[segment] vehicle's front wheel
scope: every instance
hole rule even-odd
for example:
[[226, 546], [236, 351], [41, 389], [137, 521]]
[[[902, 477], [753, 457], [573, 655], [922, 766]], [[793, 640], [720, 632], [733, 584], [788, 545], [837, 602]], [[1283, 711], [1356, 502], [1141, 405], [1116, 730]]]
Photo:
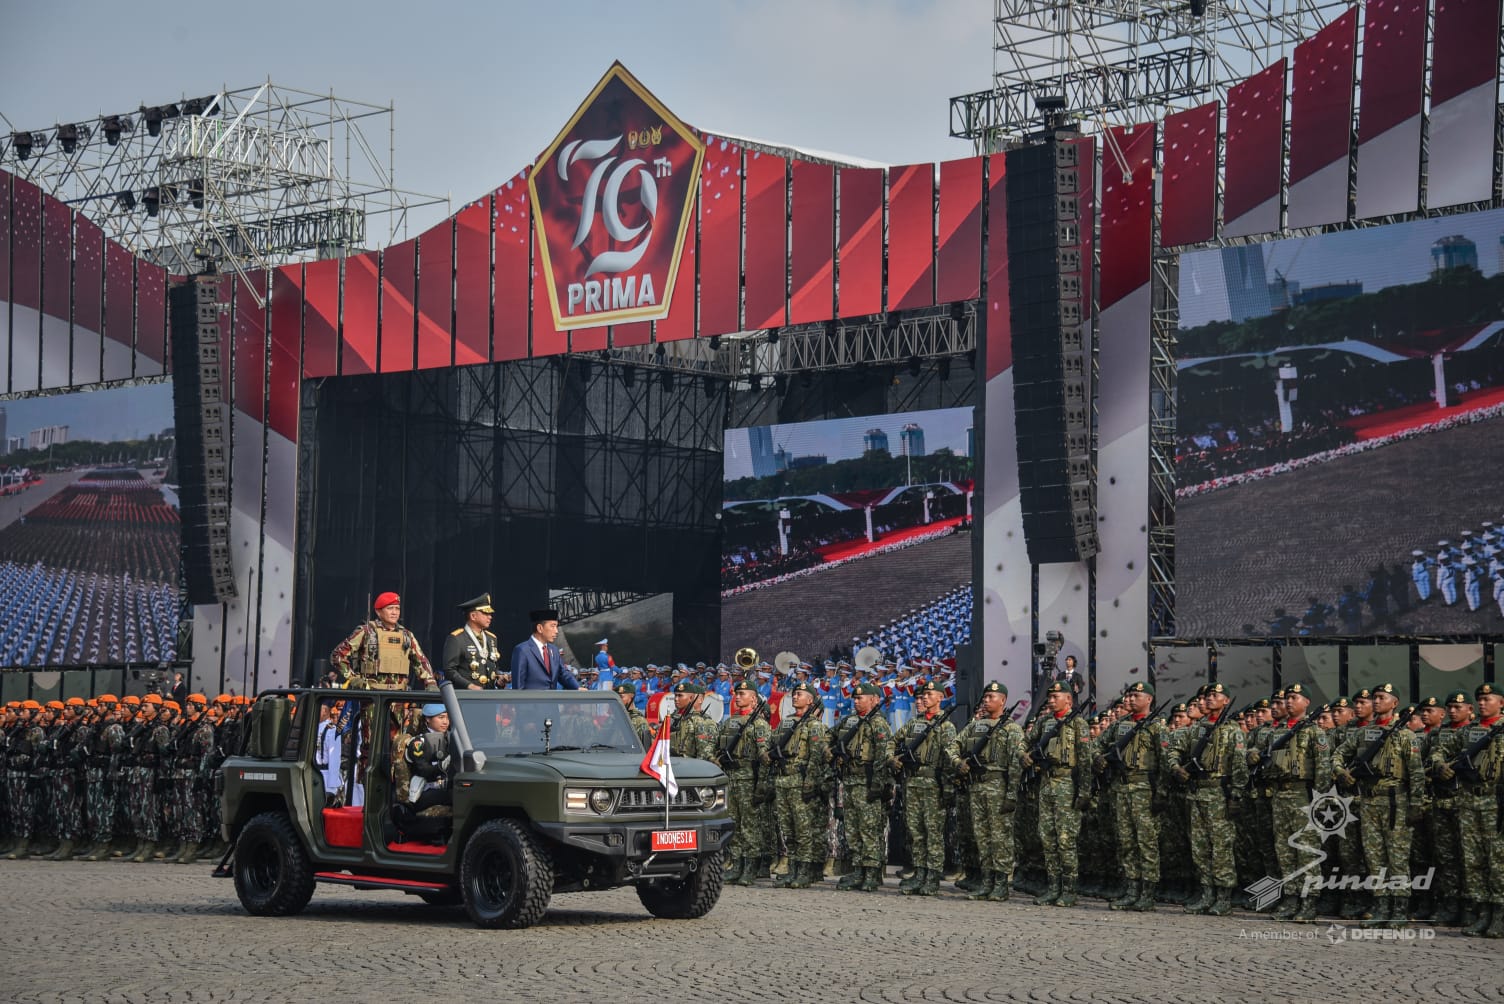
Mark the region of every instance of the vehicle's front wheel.
[[658, 879], [638, 882], [636, 888], [640, 901], [654, 917], [668, 919], [697, 919], [708, 913], [716, 904], [723, 887], [724, 853], [718, 852], [701, 856], [697, 869], [683, 879]]
[[308, 904], [315, 887], [312, 867], [288, 816], [283, 812], [264, 812], [249, 820], [239, 834], [234, 851], [234, 882], [239, 899], [249, 913], [259, 916], [284, 916], [298, 913]]
[[553, 888], [554, 880], [552, 863], [548, 854], [525, 828], [511, 820], [502, 819], [489, 822], [477, 829], [466, 845], [461, 864], [460, 885], [466, 908], [473, 921], [480, 927], [516, 929], [533, 925], [544, 916]]

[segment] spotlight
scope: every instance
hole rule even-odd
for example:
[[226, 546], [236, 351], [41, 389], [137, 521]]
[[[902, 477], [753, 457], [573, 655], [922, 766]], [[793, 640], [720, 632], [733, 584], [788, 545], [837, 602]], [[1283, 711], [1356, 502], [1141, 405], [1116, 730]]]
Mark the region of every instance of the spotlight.
[[1204, 16], [1206, 9], [1206, 0], [1190, 0], [1189, 4], [1189, 8], [1193, 16], [1198, 17]]
[[144, 190], [142, 194], [142, 200], [148, 216], [154, 218], [158, 216], [161, 200], [161, 194], [158, 187], [154, 186]]
[[71, 155], [76, 151], [81, 138], [87, 140], [89, 132], [86, 128], [82, 130], [77, 124], [61, 124], [56, 127], [57, 131], [57, 138], [64, 153]]
[[148, 132], [151, 137], [159, 137], [161, 132], [161, 125], [164, 116], [161, 108], [156, 106], [148, 107], [143, 105], [139, 108], [147, 127]]
[[709, 347], [712, 352], [718, 352], [721, 344], [719, 335], [712, 335], [709, 340]]
[[11, 142], [12, 147], [18, 159], [23, 161], [29, 159], [33, 148], [33, 134], [28, 131], [18, 131], [12, 133]]
[[204, 99], [200, 98], [186, 99], [181, 106], [181, 113], [186, 116], [198, 116], [202, 115], [204, 107]]
[[951, 362], [947, 356], [938, 360], [937, 367], [938, 378], [942, 381], [948, 380], [950, 376]]
[[785, 395], [787, 390], [788, 379], [785, 374], [780, 373], [775, 375], [774, 380], [774, 388], [777, 395], [781, 397]]
[[196, 178], [190, 180], [187, 187], [189, 196], [194, 207], [200, 209], [204, 207], [205, 193], [205, 186], [203, 178]]
[[201, 99], [200, 98], [203, 108], [202, 114], [207, 116], [216, 115], [223, 115], [223, 106], [219, 94], [214, 94]]
[[749, 383], [750, 387], [753, 392], [759, 392], [762, 388], [762, 377], [758, 374], [752, 374], [749, 378]]
[[116, 201], [118, 206], [127, 211], [134, 210], [137, 204], [136, 196], [131, 190], [125, 190], [116, 193]]
[[777, 345], [779, 341], [780, 333], [779, 329], [775, 327], [769, 330], [767, 336], [767, 342], [771, 345]]
[[917, 378], [920, 375], [922, 366], [921, 360], [916, 356], [910, 358], [908, 365], [908, 370], [910, 375]]
[[105, 117], [101, 121], [102, 130], [108, 144], [112, 146], [118, 145], [123, 133], [134, 131], [134, 123], [129, 115], [114, 115]]

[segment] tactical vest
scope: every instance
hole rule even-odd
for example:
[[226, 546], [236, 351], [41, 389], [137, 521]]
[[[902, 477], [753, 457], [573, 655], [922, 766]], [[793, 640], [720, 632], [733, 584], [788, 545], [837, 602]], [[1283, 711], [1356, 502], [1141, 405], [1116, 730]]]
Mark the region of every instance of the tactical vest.
[[[1504, 773], [1504, 737], [1497, 737], [1471, 758], [1471, 763], [1464, 761], [1458, 764], [1457, 774], [1470, 784], [1495, 785]], [[1492, 731], [1492, 727], [1474, 723], [1460, 730], [1460, 735], [1455, 754], [1459, 759], [1474, 744], [1481, 740]]]
[[378, 659], [377, 672], [380, 677], [399, 676], [405, 680], [408, 676], [410, 666], [407, 648], [402, 630], [377, 629], [378, 646]]
[[[1410, 742], [1409, 733], [1402, 726], [1391, 734], [1386, 743], [1384, 736], [1390, 731], [1388, 726], [1370, 725], [1360, 731], [1354, 761], [1362, 761], [1373, 750], [1367, 764], [1373, 773], [1365, 775], [1368, 781], [1394, 780], [1403, 782], [1406, 778], [1406, 758], [1400, 751], [1400, 744]], [[1377, 748], [1379, 743], [1383, 743], [1382, 748]]]
[[[1069, 726], [1063, 725], [1061, 720], [1054, 718], [1052, 732], [1044, 747], [1044, 753], [1056, 768], [1075, 768], [1077, 761], [1077, 743], [1074, 729]], [[1041, 729], [1050, 729], [1052, 722], [1047, 721]]]

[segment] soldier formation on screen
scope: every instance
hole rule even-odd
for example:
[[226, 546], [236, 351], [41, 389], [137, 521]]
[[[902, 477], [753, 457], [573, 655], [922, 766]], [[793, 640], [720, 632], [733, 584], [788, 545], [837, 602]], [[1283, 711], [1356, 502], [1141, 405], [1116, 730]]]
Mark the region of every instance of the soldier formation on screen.
[[202, 694], [187, 695], [186, 708], [157, 694], [119, 699], [108, 694], [86, 700], [75, 696], [64, 701], [12, 701], [0, 710], [0, 756], [6, 780], [0, 791], [0, 853], [7, 859], [170, 861], [185, 863], [224, 854], [219, 825], [219, 771], [228, 751], [238, 747], [245, 698], [221, 694], [211, 702]]

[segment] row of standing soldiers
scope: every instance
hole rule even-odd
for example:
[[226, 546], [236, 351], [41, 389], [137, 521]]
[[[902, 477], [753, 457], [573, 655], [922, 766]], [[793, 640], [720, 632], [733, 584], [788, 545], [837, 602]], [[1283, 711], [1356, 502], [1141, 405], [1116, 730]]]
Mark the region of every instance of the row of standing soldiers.
[[0, 793], [0, 851], [9, 860], [41, 856], [49, 860], [126, 858], [132, 861], [167, 860], [185, 863], [223, 853], [219, 821], [218, 774], [227, 752], [238, 747], [246, 699], [222, 694], [211, 703], [201, 694], [188, 695], [185, 708], [156, 694], [119, 699], [109, 693], [89, 700], [11, 702], [0, 710], [0, 763], [5, 771]]
[[828, 728], [819, 721], [819, 693], [804, 686], [793, 692], [794, 712], [772, 731], [752, 683], [736, 685], [731, 713], [718, 725], [693, 710], [697, 687], [680, 684], [672, 729], [674, 755], [711, 758], [728, 773], [730, 808], [738, 823], [727, 880], [744, 885], [765, 877], [781, 846], [790, 864], [778, 885], [801, 889], [822, 880], [828, 858], [841, 860], [839, 889], [876, 890], [890, 859], [909, 862], [902, 893], [933, 896], [948, 869], [966, 874], [955, 885], [976, 899], [1007, 900], [1013, 887], [1036, 893], [1035, 904], [1071, 906], [1081, 893], [1107, 897], [1115, 910], [1153, 911], [1157, 902], [1181, 902], [1189, 912], [1226, 916], [1236, 903], [1290, 920], [1313, 921], [1318, 912], [1396, 927], [1416, 916], [1489, 937], [1504, 937], [1504, 702], [1492, 684], [1424, 702], [1436, 715], [1428, 726], [1399, 712], [1393, 685], [1387, 684], [1314, 708], [1304, 685], [1294, 684], [1234, 715], [1225, 685], [1208, 684], [1186, 703], [1155, 710], [1153, 686], [1135, 682], [1109, 711], [1091, 721], [1065, 683], [1050, 684], [1041, 709], [1024, 728], [1012, 721], [1004, 685], [988, 683], [975, 717], [958, 729], [939, 710], [943, 693], [929, 682], [916, 688], [916, 716], [895, 733], [880, 713], [881, 689], [858, 687], [855, 712]]

